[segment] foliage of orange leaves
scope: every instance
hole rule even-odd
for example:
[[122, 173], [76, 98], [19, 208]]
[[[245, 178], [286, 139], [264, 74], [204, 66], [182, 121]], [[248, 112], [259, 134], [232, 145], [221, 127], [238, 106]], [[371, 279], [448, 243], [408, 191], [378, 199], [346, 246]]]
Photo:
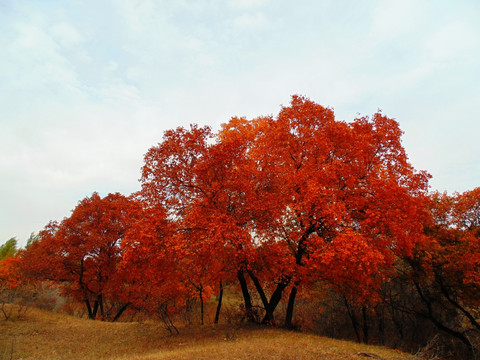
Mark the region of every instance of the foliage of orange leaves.
[[60, 281], [64, 285], [64, 289], [79, 300], [86, 303], [90, 317], [95, 318], [97, 307], [102, 313], [104, 301], [112, 298], [117, 299], [122, 297], [124, 280], [119, 271], [119, 266], [123, 252], [121, 245], [126, 231], [140, 214], [140, 205], [134, 201], [120, 194], [110, 194], [102, 198], [95, 192], [93, 195], [82, 200], [73, 211], [70, 217], [66, 218], [60, 223], [51, 223], [40, 234], [41, 239], [21, 254], [23, 271], [26, 276], [30, 275], [37, 279]]
[[[150, 148], [145, 156], [141, 179], [142, 190], [131, 199], [113, 193], [102, 199], [96, 194], [81, 201], [70, 217], [57, 224], [51, 223], [41, 235], [42, 239], [23, 255], [25, 272], [70, 283], [69, 291], [80, 299], [97, 302], [99, 296], [113, 298], [154, 311], [160, 304], [178, 307], [183, 297], [194, 294], [203, 301], [224, 281], [238, 278], [246, 306], [253, 287], [261, 299], [266, 311], [266, 320], [273, 323], [275, 310], [283, 295], [289, 292], [286, 323], [290, 323], [296, 294], [304, 286], [319, 280], [326, 281], [343, 294], [362, 303], [370, 298], [392, 272], [396, 257], [411, 257], [425, 240], [424, 227], [429, 222], [427, 189], [429, 174], [415, 170], [408, 160], [401, 142], [402, 133], [397, 122], [379, 113], [348, 122], [336, 120], [333, 111], [301, 96], [293, 96], [290, 105], [282, 108], [277, 117], [267, 116], [254, 119], [233, 118], [216, 134], [208, 127], [191, 126], [167, 131], [159, 144]], [[471, 225], [471, 206], [466, 197], [456, 203], [456, 211], [446, 216], [442, 210], [432, 210], [437, 221], [457, 218], [457, 227]], [[476, 272], [465, 273], [465, 281], [477, 283]], [[470, 258], [468, 267], [478, 266], [477, 258]], [[472, 239], [467, 246], [470, 252], [476, 245]]]
[[21, 282], [21, 278], [20, 273], [18, 269], [19, 263], [19, 257], [10, 257], [0, 261], [0, 287], [3, 285], [8, 287], [12, 289], [18, 286]]
[[[401, 142], [401, 132], [397, 122], [378, 113], [371, 118], [359, 118], [350, 123], [335, 120], [333, 112], [301, 96], [293, 96], [290, 106], [282, 108], [277, 118], [261, 117], [250, 121], [242, 118], [232, 118], [215, 137], [209, 128], [178, 129], [167, 132], [162, 142], [148, 151], [142, 174], [142, 197], [149, 205], [162, 204], [177, 223], [188, 244], [186, 254], [204, 253], [195, 260], [201, 270], [208, 264], [201, 260], [209, 258], [208, 266], [216, 263], [216, 272], [247, 271], [266, 308], [273, 312], [282, 293], [289, 285], [298, 286], [307, 279], [326, 279], [339, 286], [365, 285], [362, 294], [380, 285], [384, 276], [371, 276], [391, 271], [394, 256], [410, 256], [416, 243], [423, 238], [428, 174], [416, 171], [409, 163]], [[264, 293], [264, 286], [272, 291], [270, 300]]]
[[422, 263], [427, 273], [433, 273], [443, 280], [445, 287], [453, 289], [456, 294], [462, 294], [460, 297], [476, 304], [480, 301], [478, 294], [480, 286], [480, 187], [473, 190], [451, 196], [437, 193], [432, 194], [431, 211], [433, 215], [434, 223], [430, 228], [431, 241], [428, 248], [423, 249]]

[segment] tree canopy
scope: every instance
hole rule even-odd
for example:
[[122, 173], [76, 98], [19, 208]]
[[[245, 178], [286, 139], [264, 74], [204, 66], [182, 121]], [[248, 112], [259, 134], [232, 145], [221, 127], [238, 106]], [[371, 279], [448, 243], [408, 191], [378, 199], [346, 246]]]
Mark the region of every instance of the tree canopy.
[[[379, 337], [383, 339], [386, 312], [403, 339], [404, 331], [400, 321], [413, 323], [406, 315], [426, 319], [439, 329], [469, 345], [472, 331], [480, 331], [478, 315], [480, 276], [480, 188], [451, 196], [428, 192], [429, 173], [415, 169], [410, 163], [401, 142], [402, 131], [396, 121], [379, 112], [347, 122], [335, 119], [334, 112], [302, 96], [293, 96], [290, 104], [281, 108], [278, 116], [263, 116], [251, 120], [234, 117], [217, 131], [194, 124], [166, 131], [162, 140], [145, 154], [140, 181], [142, 189], [129, 197], [116, 193], [102, 197], [96, 193], [80, 201], [69, 217], [49, 224], [38, 235], [32, 234], [26, 249], [19, 252], [11, 264], [3, 260], [16, 254], [16, 240], [12, 239], [0, 247], [0, 268], [5, 279], [37, 281], [48, 280], [61, 284], [64, 291], [83, 303], [91, 319], [115, 320], [129, 307], [160, 314], [172, 324], [170, 316], [186, 307], [191, 299], [198, 301], [203, 325], [205, 302], [215, 293], [219, 298], [215, 322], [220, 310], [224, 284], [236, 284], [243, 299], [244, 318], [250, 321], [293, 327], [297, 299], [310, 296], [319, 289], [335, 293], [341, 300], [360, 342], [359, 313], [363, 320], [363, 341], [369, 340], [369, 316], [378, 318]], [[283, 300], [284, 310], [278, 310]]]

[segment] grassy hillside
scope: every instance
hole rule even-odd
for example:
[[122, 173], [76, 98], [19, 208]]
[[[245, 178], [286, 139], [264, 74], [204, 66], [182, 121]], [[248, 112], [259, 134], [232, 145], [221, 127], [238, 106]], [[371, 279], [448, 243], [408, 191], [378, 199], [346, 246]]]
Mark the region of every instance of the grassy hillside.
[[13, 321], [0, 320], [0, 360], [9, 359], [109, 359], [113, 360], [140, 359], [148, 360], [165, 359], [327, 359], [417, 359], [410, 355], [381, 347], [361, 345], [354, 343], [305, 334], [273, 329], [243, 327], [234, 329], [230, 327], [209, 325], [202, 327], [197, 326], [180, 329], [180, 335], [170, 336], [159, 323], [108, 323], [77, 318], [61, 314], [56, 314], [30, 308], [22, 319]]

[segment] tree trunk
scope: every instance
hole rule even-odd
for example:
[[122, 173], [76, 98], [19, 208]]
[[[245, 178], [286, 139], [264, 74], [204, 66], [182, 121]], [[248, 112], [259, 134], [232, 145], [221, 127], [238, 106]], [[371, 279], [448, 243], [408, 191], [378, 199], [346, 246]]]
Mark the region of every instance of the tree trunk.
[[266, 312], [265, 316], [262, 322], [265, 323], [269, 322], [273, 322], [273, 312], [271, 309], [269, 302], [261, 285], [257, 277], [250, 271], [248, 271], [248, 273], [253, 282], [258, 293], [261, 299], [264, 306], [264, 308]]
[[92, 319], [95, 319], [97, 314], [99, 305], [98, 301], [97, 299], [94, 303], [94, 305], [92, 313]]
[[253, 313], [253, 308], [250, 295], [248, 289], [246, 280], [244, 275], [244, 271], [242, 270], [238, 270], [237, 273], [237, 279], [239, 280], [243, 297], [244, 298], [245, 314], [246, 318], [248, 322], [255, 322], [255, 317]]
[[268, 300], [258, 278], [251, 271], [247, 271], [252, 280], [260, 296], [266, 312], [262, 323], [267, 324], [274, 324], [274, 312], [281, 299], [283, 291], [288, 285], [291, 278], [287, 278], [283, 281], [278, 284], [269, 301]]
[[126, 303], [126, 304], [122, 306], [115, 316], [112, 321], [114, 322], [118, 320], [123, 313], [128, 307], [130, 304], [131, 303]]
[[[298, 267], [302, 266], [302, 259], [306, 251], [306, 241], [310, 235], [314, 232], [316, 228], [316, 224], [310, 224], [310, 225], [302, 236], [298, 243], [297, 249], [295, 255], [295, 262]], [[288, 329], [293, 327], [293, 316], [295, 301], [298, 290], [299, 281], [300, 280], [296, 279], [294, 285], [291, 290], [289, 297], [285, 321], [285, 325]], [[289, 277], [286, 286], [292, 280]]]
[[204, 286], [200, 285], [199, 290], [200, 307], [201, 315], [201, 325], [204, 325], [204, 308], [203, 291], [203, 287]]
[[419, 316], [423, 317], [429, 320], [439, 329], [455, 337], [461, 341], [473, 352], [472, 344], [465, 334], [448, 327], [445, 323], [438, 319], [434, 313], [432, 306], [432, 302], [431, 297], [424, 293], [421, 288], [419, 283], [416, 281], [412, 281], [421, 299], [425, 304], [427, 309], [427, 313], [420, 311], [415, 311], [414, 313]]
[[290, 278], [287, 278], [287, 279], [278, 284], [275, 290], [272, 295], [268, 304], [268, 309], [270, 316], [270, 318], [265, 318], [263, 322], [265, 323], [274, 324], [275, 321], [274, 316], [274, 312], [278, 305], [282, 297], [283, 292], [288, 285], [290, 281]]
[[370, 343], [369, 342], [369, 331], [367, 314], [367, 310], [366, 306], [364, 306], [362, 307], [363, 325], [363, 342], [366, 344]]
[[350, 306], [346, 297], [344, 297], [344, 303], [347, 309], [347, 312], [350, 318], [357, 340], [358, 343], [361, 343], [361, 339], [358, 327], [358, 320], [353, 310]]
[[386, 342], [385, 331], [385, 315], [384, 313], [385, 311], [383, 306], [377, 306], [375, 309], [375, 313], [377, 314], [378, 322], [378, 328], [379, 338], [380, 344], [384, 346]]
[[85, 302], [88, 314], [88, 318], [92, 320], [94, 320], [93, 312], [89, 301], [88, 299], [85, 299]]
[[289, 328], [293, 328], [293, 319], [294, 305], [297, 292], [297, 287], [294, 285], [291, 290], [289, 297], [285, 321], [285, 327]]
[[214, 324], [218, 324], [219, 320], [220, 312], [222, 304], [223, 294], [223, 284], [224, 283], [220, 282], [220, 289], [218, 299], [218, 303], [217, 305], [215, 317]]
[[104, 304], [103, 299], [103, 295], [101, 294], [100, 293], [97, 297], [98, 301], [97, 299], [99, 305], [100, 313], [102, 319], [100, 320], [104, 321], [105, 319]]

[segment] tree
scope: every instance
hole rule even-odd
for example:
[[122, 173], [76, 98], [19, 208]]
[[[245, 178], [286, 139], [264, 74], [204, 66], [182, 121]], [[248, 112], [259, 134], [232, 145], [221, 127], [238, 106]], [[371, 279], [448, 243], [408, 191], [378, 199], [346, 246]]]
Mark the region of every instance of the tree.
[[124, 295], [135, 308], [144, 310], [152, 314], [159, 315], [166, 325], [169, 331], [177, 331], [170, 316], [184, 308], [183, 300], [187, 292], [183, 282], [183, 269], [180, 264], [184, 256], [184, 247], [175, 236], [177, 228], [177, 224], [167, 218], [167, 213], [160, 205], [152, 207], [147, 207], [142, 210], [142, 216], [128, 229], [122, 247], [124, 254], [119, 270], [124, 281]]
[[[183, 231], [196, 232], [189, 240], [201, 239], [201, 246], [208, 248], [214, 259], [233, 265], [242, 290], [247, 311], [252, 308], [246, 275], [250, 278], [262, 301], [265, 312], [264, 322], [275, 322], [274, 313], [286, 289], [290, 287], [286, 324], [291, 327], [295, 300], [299, 287], [308, 279], [318, 278], [338, 283], [352, 283], [352, 274], [357, 275], [356, 281], [368, 284], [365, 289], [380, 285], [382, 277], [370, 280], [366, 274], [379, 274], [392, 268], [394, 256], [411, 255], [412, 249], [423, 233], [422, 216], [429, 175], [417, 171], [409, 164], [400, 140], [401, 132], [396, 122], [379, 113], [370, 118], [359, 118], [349, 124], [335, 120], [333, 112], [303, 97], [293, 96], [290, 107], [283, 107], [277, 118], [263, 117], [252, 120], [233, 118], [215, 137], [209, 128], [178, 129], [166, 132], [163, 142], [147, 151], [142, 174], [142, 197], [149, 204], [161, 204]], [[353, 255], [358, 260], [347, 266], [339, 263]], [[357, 270], [369, 267], [361, 277]], [[360, 249], [365, 255], [355, 253]]]
[[[122, 298], [123, 288], [123, 281], [118, 270], [123, 252], [121, 245], [126, 231], [136, 220], [139, 215], [139, 204], [132, 200], [118, 193], [110, 194], [102, 198], [96, 193], [80, 201], [70, 217], [65, 219], [59, 224], [51, 223], [39, 235], [41, 240], [33, 242], [22, 254], [24, 272], [39, 280], [44, 279], [54, 280], [62, 283], [66, 292], [85, 304], [89, 318], [95, 319], [99, 309], [102, 319], [109, 317], [109, 312], [105, 307], [108, 301], [112, 307]], [[119, 311], [123, 311], [128, 302], [120, 305]]]
[[17, 241], [15, 237], [8, 239], [3, 245], [0, 246], [0, 261], [14, 256], [17, 251]]
[[27, 240], [26, 247], [27, 248], [29, 248], [35, 242], [40, 240], [40, 235], [35, 233], [36, 232], [32, 232]]
[[[276, 262], [276, 271], [271, 272], [269, 281], [275, 283], [269, 300], [262, 288], [262, 272], [252, 268], [249, 274], [262, 299], [266, 312], [266, 321], [273, 321], [273, 314], [285, 290], [290, 286], [290, 291], [286, 322], [287, 326], [291, 325], [295, 298], [300, 284], [309, 278], [325, 279], [339, 285], [346, 282], [372, 284], [372, 280], [366, 275], [379, 273], [381, 269], [391, 269], [395, 255], [411, 254], [412, 249], [423, 233], [421, 217], [425, 216], [423, 207], [429, 176], [423, 172], [418, 172], [409, 164], [400, 140], [401, 132], [396, 122], [378, 113], [371, 118], [360, 118], [348, 123], [334, 120], [333, 112], [303, 97], [293, 96], [290, 107], [283, 107], [277, 118], [261, 118], [253, 120], [254, 135], [247, 155], [251, 160], [250, 170], [241, 168], [240, 173], [250, 174], [248, 188], [259, 190], [249, 192], [247, 203], [261, 204], [263, 216], [254, 216], [255, 243], [274, 251], [262, 252], [263, 256], [271, 256], [282, 260]], [[236, 121], [233, 125], [225, 125], [221, 138], [237, 137], [247, 125]], [[342, 262], [349, 258], [356, 259], [346, 264]], [[359, 267], [370, 271], [358, 272]]]
[[[186, 268], [187, 282], [201, 293], [205, 285], [212, 288], [227, 277], [233, 277], [235, 273], [241, 285], [247, 312], [251, 312], [252, 305], [244, 276], [244, 264], [252, 248], [250, 229], [250, 215], [245, 210], [245, 187], [249, 185], [238, 180], [238, 163], [242, 161], [245, 148], [243, 142], [211, 144], [212, 135], [210, 128], [202, 128], [192, 125], [190, 130], [180, 128], [166, 132], [162, 142], [147, 152], [141, 178], [142, 186], [141, 197], [148, 207], [160, 206], [166, 209], [169, 218], [177, 224], [177, 239], [183, 246], [184, 262], [194, 264]], [[199, 278], [204, 278], [200, 284]]]
[[480, 286], [480, 187], [473, 190], [451, 196], [444, 194], [435, 193], [431, 194], [430, 210], [432, 217], [431, 221], [426, 228], [427, 242], [417, 244], [413, 258], [405, 259], [403, 267], [404, 277], [411, 285], [414, 291], [409, 303], [399, 305], [401, 309], [428, 320], [443, 332], [459, 340], [474, 353], [479, 350], [474, 340], [480, 338], [480, 324], [478, 320], [478, 313]]
[[[18, 296], [17, 291], [19, 287], [21, 282], [20, 273], [18, 269], [18, 257], [8, 257], [0, 261], [0, 309], [5, 319], [8, 320], [11, 316], [13, 312], [13, 307], [7, 308], [6, 305], [8, 303], [13, 303], [17, 300]], [[18, 308], [18, 312], [19, 316], [24, 309], [23, 305]]]
[[[13, 313], [13, 307], [7, 308], [5, 304], [12, 304], [18, 302], [19, 298], [19, 291], [22, 280], [20, 271], [19, 270], [19, 258], [15, 256], [17, 252], [16, 245], [16, 238], [12, 238], [0, 247], [0, 309], [5, 319], [8, 320]], [[24, 311], [25, 307], [19, 304], [18, 310], [18, 316]]]

